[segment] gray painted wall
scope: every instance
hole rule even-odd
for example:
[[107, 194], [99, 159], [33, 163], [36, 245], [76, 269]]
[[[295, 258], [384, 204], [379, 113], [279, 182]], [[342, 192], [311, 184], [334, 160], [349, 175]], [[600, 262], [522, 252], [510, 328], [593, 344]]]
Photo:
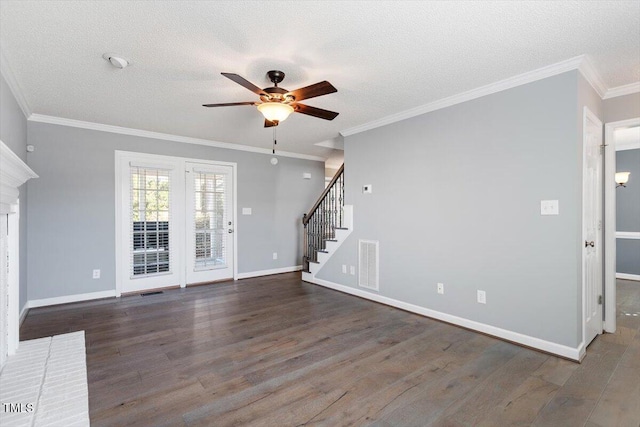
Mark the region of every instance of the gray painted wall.
[[[630, 178], [625, 188], [621, 187], [616, 189], [616, 223], [617, 231], [640, 232], [640, 149], [616, 151], [616, 170], [620, 172], [624, 171], [631, 172]], [[622, 239], [616, 239], [617, 250], [616, 251], [617, 259], [616, 272], [621, 273], [640, 275], [640, 240]]]
[[[238, 269], [240, 273], [301, 265], [301, 216], [309, 209], [324, 187], [324, 163], [280, 157], [277, 167], [270, 164], [271, 155], [230, 150], [39, 123], [28, 122], [29, 143], [35, 145], [36, 151], [29, 155], [29, 164], [42, 177], [29, 183], [28, 242], [28, 298], [32, 300], [115, 289], [115, 191], [114, 150], [120, 150], [233, 162], [237, 163], [238, 209], [252, 207], [253, 216], [238, 215]], [[102, 268], [102, 279], [92, 280], [91, 274], [93, 268]], [[303, 180], [302, 172], [311, 172], [312, 180]], [[278, 260], [272, 260], [272, 252], [279, 252]]]
[[[5, 81], [4, 76], [0, 75], [0, 139], [16, 154], [26, 163], [27, 127], [27, 121], [23, 113]], [[20, 243], [19, 241], [20, 249], [19, 311], [23, 308], [27, 300], [27, 229], [26, 224], [28, 200], [27, 199], [27, 184], [20, 187]]]
[[[582, 107], [591, 97], [579, 80], [577, 71], [559, 75], [345, 138], [346, 203], [354, 205], [354, 231], [317, 276], [322, 279], [356, 288], [356, 277], [340, 273], [342, 264], [357, 266], [357, 239], [380, 240], [380, 295], [575, 348], [581, 340], [580, 290], [581, 286], [581, 143]], [[540, 216], [540, 200], [559, 199], [560, 216]], [[477, 289], [487, 291], [487, 305], [476, 303]], [[373, 195], [361, 194], [363, 184], [373, 184]], [[436, 294], [436, 282], [445, 283], [445, 295]], [[591, 108], [596, 114], [600, 108], [597, 101]]]
[[603, 101], [605, 122], [606, 123], [630, 119], [640, 117], [640, 93], [637, 93], [608, 99]]

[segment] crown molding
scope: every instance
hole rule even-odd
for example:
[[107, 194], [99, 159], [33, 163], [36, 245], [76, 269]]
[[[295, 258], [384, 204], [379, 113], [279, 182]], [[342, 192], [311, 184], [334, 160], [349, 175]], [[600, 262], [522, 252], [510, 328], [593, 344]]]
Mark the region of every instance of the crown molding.
[[[30, 121], [72, 127], [142, 137], [191, 144], [201, 145], [218, 148], [264, 154], [273, 155], [272, 150], [268, 149], [238, 144], [228, 143], [156, 132], [124, 127], [103, 124], [38, 114], [31, 114], [28, 119]], [[324, 158], [317, 156], [294, 153], [291, 152], [279, 151], [276, 156], [324, 162]]]
[[621, 96], [638, 93], [640, 92], [640, 81], [608, 89], [604, 95], [603, 99], [608, 99]]
[[11, 69], [6, 59], [2, 49], [0, 46], [0, 71], [15, 99], [23, 113], [26, 119], [31, 115], [31, 110], [16, 79], [14, 74]]
[[590, 84], [593, 88], [598, 94], [600, 98], [604, 97], [607, 91], [607, 86], [603, 81], [600, 75], [594, 66], [588, 55], [582, 55], [582, 60], [579, 65], [578, 69], [583, 76]]
[[341, 135], [348, 136], [417, 116], [492, 94], [574, 70], [579, 70], [600, 96], [605, 96], [606, 86], [586, 55], [581, 55], [575, 57], [493, 83], [462, 93], [445, 98], [373, 121], [341, 131]]

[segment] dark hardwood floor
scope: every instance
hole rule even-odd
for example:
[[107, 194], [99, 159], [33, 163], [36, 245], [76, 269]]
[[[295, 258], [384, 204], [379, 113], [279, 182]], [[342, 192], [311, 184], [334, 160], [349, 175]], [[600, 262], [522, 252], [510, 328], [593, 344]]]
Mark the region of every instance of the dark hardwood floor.
[[90, 417], [93, 426], [162, 425], [216, 426], [245, 425], [277, 426], [346, 425], [402, 426], [532, 425], [557, 426], [640, 426], [640, 282], [618, 281], [618, 333], [601, 335], [592, 343], [582, 364], [567, 361], [417, 315], [302, 282], [299, 273], [292, 273], [169, 291], [159, 295], [125, 297], [30, 310], [20, 332], [23, 340], [81, 330], [86, 333]]

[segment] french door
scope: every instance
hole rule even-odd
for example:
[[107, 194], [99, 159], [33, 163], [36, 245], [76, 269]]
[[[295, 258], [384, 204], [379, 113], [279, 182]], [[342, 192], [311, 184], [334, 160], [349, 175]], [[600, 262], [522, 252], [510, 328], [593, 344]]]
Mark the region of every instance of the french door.
[[233, 278], [235, 269], [234, 232], [235, 211], [234, 200], [234, 164], [194, 160], [136, 153], [116, 152], [117, 193], [116, 198], [116, 226], [117, 230], [116, 247], [116, 294], [131, 293], [166, 287], [209, 282]]
[[187, 266], [186, 271], [186, 283], [190, 284], [208, 282], [232, 278], [234, 269], [233, 262], [233, 246], [234, 240], [232, 235], [234, 231], [233, 214], [233, 193], [232, 189], [233, 171], [232, 166], [192, 163], [186, 163], [186, 246], [187, 250], [186, 257]]

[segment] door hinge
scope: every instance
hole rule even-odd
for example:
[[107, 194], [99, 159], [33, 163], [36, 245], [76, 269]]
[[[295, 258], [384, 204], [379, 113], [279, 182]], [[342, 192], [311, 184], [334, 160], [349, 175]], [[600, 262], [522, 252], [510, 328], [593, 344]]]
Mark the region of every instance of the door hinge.
[[604, 296], [600, 295], [598, 297], [598, 304], [601, 305], [602, 305], [603, 301], [603, 297]]

